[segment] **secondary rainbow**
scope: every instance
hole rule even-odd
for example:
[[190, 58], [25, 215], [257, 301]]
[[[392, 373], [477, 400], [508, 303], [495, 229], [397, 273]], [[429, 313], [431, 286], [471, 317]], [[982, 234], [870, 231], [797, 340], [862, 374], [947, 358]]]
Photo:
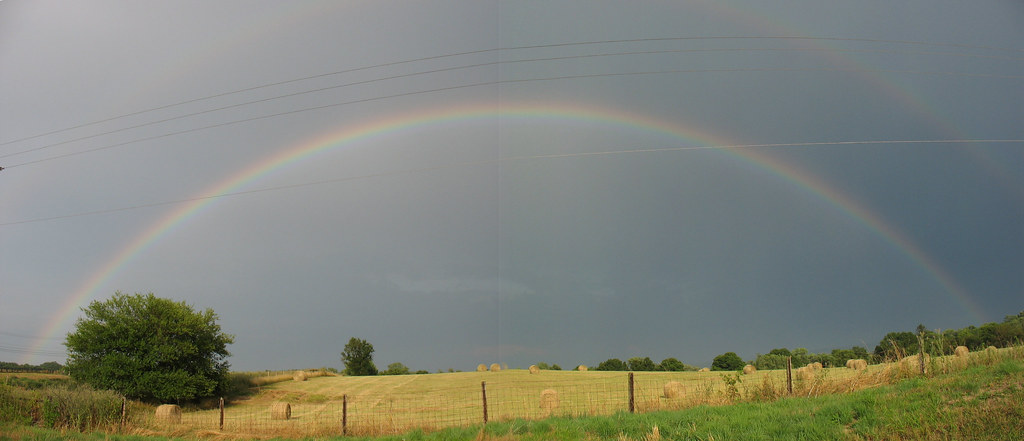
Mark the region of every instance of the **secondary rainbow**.
[[707, 148], [715, 148], [740, 160], [771, 172], [819, 198], [865, 226], [886, 240], [945, 288], [947, 292], [976, 318], [980, 320], [983, 316], [966, 291], [933, 259], [904, 234], [887, 223], [879, 216], [819, 178], [791, 164], [783, 163], [763, 153], [758, 148], [731, 148], [737, 145], [727, 138], [675, 121], [666, 121], [647, 116], [606, 109], [560, 104], [504, 104], [498, 105], [470, 105], [402, 114], [339, 130], [284, 149], [226, 178], [148, 227], [122, 247], [87, 279], [58, 307], [56, 312], [42, 328], [29, 353], [37, 352], [41, 345], [66, 326], [73, 313], [96, 295], [99, 290], [137, 256], [218, 199], [232, 193], [274, 171], [308, 159], [326, 151], [344, 148], [354, 148], [367, 139], [410, 131], [418, 128], [449, 125], [460, 126], [478, 121], [496, 121], [502, 119], [570, 123], [586, 123], [625, 127], [669, 136], [679, 144]]

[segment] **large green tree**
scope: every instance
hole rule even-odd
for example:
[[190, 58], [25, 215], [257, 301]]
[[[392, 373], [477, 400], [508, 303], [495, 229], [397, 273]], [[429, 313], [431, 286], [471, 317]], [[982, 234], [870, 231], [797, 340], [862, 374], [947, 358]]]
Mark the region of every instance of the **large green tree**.
[[345, 375], [354, 376], [360, 376], [377, 375], [378, 371], [372, 360], [372, 355], [374, 350], [373, 345], [365, 340], [353, 337], [346, 345], [341, 355], [341, 360], [345, 366]]
[[735, 352], [728, 352], [715, 357], [713, 361], [711, 370], [718, 371], [734, 371], [742, 369], [745, 365], [745, 363]]
[[118, 292], [106, 301], [94, 301], [81, 310], [85, 313], [76, 323], [74, 332], [68, 334], [65, 343], [69, 355], [66, 368], [72, 378], [97, 388], [114, 390], [128, 397], [150, 401], [177, 402], [215, 396], [227, 390], [229, 366], [227, 345], [233, 343], [233, 336], [223, 333], [217, 322], [218, 317], [211, 308], [200, 312], [185, 303], [157, 297], [153, 293], [128, 295]]

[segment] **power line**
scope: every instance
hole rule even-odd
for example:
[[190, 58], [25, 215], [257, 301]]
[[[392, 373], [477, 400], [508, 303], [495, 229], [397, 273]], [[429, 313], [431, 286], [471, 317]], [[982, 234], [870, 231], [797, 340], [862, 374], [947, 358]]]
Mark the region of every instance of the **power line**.
[[[724, 49], [689, 49], [633, 51], [593, 54], [494, 61], [442, 68], [389, 76], [328, 86], [268, 97], [175, 116], [75, 138], [0, 155], [0, 158], [5, 158], [81, 141], [200, 115], [282, 99], [354, 86], [439, 73], [510, 64], [619, 56], [680, 53], [721, 52], [752, 52], [756, 51], [775, 52], [804, 52], [815, 51], [838, 52], [880, 53], [903, 55], [923, 54], [991, 58], [1009, 60], [1024, 61], [1024, 58], [990, 56], [959, 53], [910, 51], [872, 50], [854, 50], [806, 48], [728, 48]], [[965, 73], [965, 76], [988, 74], [973, 74]], [[131, 114], [132, 115], [148, 112], [144, 111]], [[157, 108], [159, 110], [174, 105]], [[202, 98], [190, 102], [206, 99]], [[226, 95], [221, 94], [214, 97]]]
[[[549, 77], [487, 81], [373, 97], [304, 108], [230, 121], [160, 134], [49, 157], [6, 166], [5, 169], [45, 162], [151, 140], [243, 123], [312, 111], [390, 99], [477, 87], [534, 82], [597, 78], [673, 74], [713, 73], [764, 72], [842, 72], [865, 73], [891, 73], [1007, 79], [1024, 79], [1024, 75], [1004, 75], [961, 72], [903, 70], [873, 69], [815, 68], [725, 68], [723, 69], [681, 69], [650, 71], [569, 75]], [[24, 153], [20, 152], [5, 156]], [[32, 150], [39, 150], [44, 146]]]
[[[123, 114], [103, 119], [16, 139], [0, 142], [0, 146], [16, 143], [138, 115], [188, 104], [250, 91], [331, 76], [400, 65], [462, 56], [507, 51], [563, 47], [629, 43], [676, 41], [717, 40], [786, 40], [809, 41], [832, 41], [895, 44], [997, 51], [1015, 53], [1024, 53], [1024, 49], [1018, 49], [989, 46], [940, 43], [921, 41], [826, 37], [794, 36], [708, 36], [706, 37], [671, 37], [605, 40], [505, 47], [460, 52], [385, 63], [324, 73], [298, 78], [259, 85], [187, 100]], [[1018, 58], [954, 53], [930, 53], [937, 55], [971, 56], [975, 57], [1019, 60]], [[826, 51], [859, 51], [838, 49], [816, 49]]]
[[710, 150], [727, 150], [784, 147], [815, 147], [865, 145], [975, 144], [1003, 144], [1024, 143], [1024, 139], [944, 139], [940, 140], [885, 140], [837, 141], [721, 145], [711, 146], [686, 146], [640, 149], [626, 149], [605, 151], [532, 155], [446, 164], [345, 177], [335, 178], [210, 195], [198, 197], [157, 202], [123, 207], [1, 223], [0, 227], [43, 222], [120, 212], [215, 199], [262, 193], [366, 179], [431, 172], [441, 170], [466, 167], [499, 164], [506, 162], [566, 158], [683, 151]]

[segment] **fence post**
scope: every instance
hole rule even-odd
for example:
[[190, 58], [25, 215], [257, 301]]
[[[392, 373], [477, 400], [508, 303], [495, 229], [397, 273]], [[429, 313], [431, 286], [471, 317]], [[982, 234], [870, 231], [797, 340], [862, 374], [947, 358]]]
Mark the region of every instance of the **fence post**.
[[485, 425], [488, 421], [487, 397], [486, 395], [486, 381], [482, 381], [481, 384], [482, 393], [483, 411], [483, 421]]
[[792, 395], [793, 391], [792, 372], [792, 358], [790, 355], [787, 359], [787, 390], [789, 395]]
[[918, 336], [919, 344], [919, 359], [920, 371], [923, 376], [926, 372], [925, 359], [924, 338], [924, 335], [922, 331]]
[[223, 431], [224, 429], [224, 413], [225, 409], [224, 406], [224, 398], [220, 396], [219, 405], [220, 417], [219, 430]]
[[342, 421], [342, 432], [343, 436], [347, 436], [347, 394], [343, 394], [343, 407], [342, 412], [343, 410]]
[[634, 373], [630, 372], [628, 375], [628, 401], [629, 399], [628, 405], [630, 414], [635, 412], [634, 380]]
[[126, 423], [126, 412], [127, 406], [126, 402], [127, 398], [123, 396], [122, 398], [121, 409], [120, 424], [122, 428], [123, 428]]

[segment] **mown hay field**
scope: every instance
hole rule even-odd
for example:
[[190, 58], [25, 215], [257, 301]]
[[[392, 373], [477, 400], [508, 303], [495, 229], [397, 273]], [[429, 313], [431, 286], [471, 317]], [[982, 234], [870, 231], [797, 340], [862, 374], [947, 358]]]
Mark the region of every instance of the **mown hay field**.
[[[496, 372], [470, 372], [418, 375], [361, 377], [323, 376], [301, 381], [285, 381], [261, 387], [253, 396], [230, 403], [225, 412], [224, 432], [312, 436], [342, 434], [343, 418], [347, 434], [399, 433], [418, 428], [429, 430], [455, 426], [467, 426], [484, 422], [484, 396], [486, 392], [488, 421], [504, 421], [516, 419], [539, 419], [549, 416], [605, 415], [629, 410], [629, 372], [542, 371], [535, 375], [524, 369], [509, 369]], [[683, 408], [703, 404], [725, 404], [735, 399], [786, 388], [786, 372], [782, 370], [764, 370], [747, 375], [719, 372], [637, 372], [633, 374], [634, 408], [636, 412]], [[813, 394], [816, 386], [877, 373], [882, 367], [873, 366], [864, 372], [843, 368], [823, 369], [810, 378], [794, 378], [794, 393]], [[185, 412], [180, 429], [219, 430], [219, 409]], [[272, 405], [285, 401], [292, 406], [289, 420], [273, 419]], [[676, 397], [666, 397], [664, 391], [668, 382], [678, 382], [686, 392]], [[553, 407], [549, 399], [542, 406], [542, 393], [545, 389], [557, 392], [557, 404]], [[725, 376], [739, 379], [731, 396]]]

